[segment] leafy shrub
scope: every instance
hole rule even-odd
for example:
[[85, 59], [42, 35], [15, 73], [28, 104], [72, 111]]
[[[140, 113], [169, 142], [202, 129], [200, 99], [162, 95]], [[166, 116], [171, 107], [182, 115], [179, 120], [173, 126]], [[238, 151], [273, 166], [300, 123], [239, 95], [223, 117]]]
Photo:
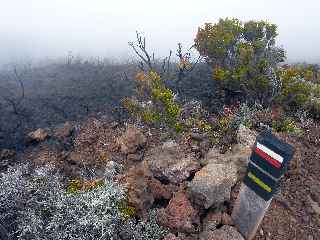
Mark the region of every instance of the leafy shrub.
[[[32, 171], [25, 165], [20, 165], [1, 175], [0, 198], [0, 219], [5, 225], [12, 236], [21, 239], [33, 239], [37, 240], [56, 239], [118, 239], [123, 231], [129, 231], [129, 234], [136, 237], [129, 239], [152, 239], [147, 237], [153, 235], [153, 239], [160, 239], [165, 231], [154, 222], [150, 223], [138, 222], [134, 219], [129, 218], [119, 211], [119, 203], [123, 202], [126, 198], [125, 189], [116, 183], [112, 182], [110, 174], [113, 171], [107, 171], [106, 178], [102, 181], [75, 181], [70, 184], [73, 191], [68, 192], [60, 182], [59, 176], [53, 174], [50, 168], [42, 168]], [[11, 229], [7, 227], [12, 224], [17, 228]]]
[[310, 112], [312, 116], [316, 118], [320, 116], [319, 106], [320, 98], [320, 85], [314, 77], [314, 72], [310, 70], [308, 66], [304, 68], [298, 65], [299, 66], [292, 66], [283, 68], [279, 70], [279, 74], [281, 81], [282, 86], [281, 91], [278, 97], [277, 96], [277, 100], [286, 110], [295, 111], [306, 110]]
[[181, 107], [175, 99], [175, 96], [172, 90], [164, 86], [160, 76], [155, 71], [151, 71], [147, 74], [140, 72], [136, 75], [137, 89], [138, 96], [140, 99], [140, 101], [133, 99], [125, 98], [123, 102], [125, 108], [130, 112], [142, 119], [144, 122], [155, 124], [159, 126], [166, 127], [173, 129], [178, 132], [182, 130], [184, 126], [180, 125], [178, 120], [181, 112]]
[[203, 27], [199, 29], [195, 41], [195, 47], [199, 52], [213, 68], [213, 78], [221, 83], [223, 87], [229, 91], [236, 92], [240, 91], [246, 98], [252, 102], [257, 101], [262, 104], [269, 105], [279, 90], [279, 80], [276, 74], [277, 64], [284, 61], [285, 57], [284, 50], [275, 46], [275, 39], [277, 35], [277, 26], [264, 21], [251, 21], [243, 23], [236, 19], [227, 19], [220, 19], [218, 23], [214, 24], [208, 23]]
[[305, 107], [311, 97], [311, 86], [309, 82], [305, 81], [301, 72], [295, 67], [285, 69], [278, 71], [281, 79], [282, 87], [281, 92], [278, 98], [278, 100], [284, 107], [289, 106], [287, 107], [301, 108]]
[[293, 119], [289, 117], [286, 117], [280, 121], [273, 120], [273, 126], [272, 126], [274, 131], [279, 132], [291, 133], [298, 134], [302, 131], [301, 130], [297, 125], [294, 119]]

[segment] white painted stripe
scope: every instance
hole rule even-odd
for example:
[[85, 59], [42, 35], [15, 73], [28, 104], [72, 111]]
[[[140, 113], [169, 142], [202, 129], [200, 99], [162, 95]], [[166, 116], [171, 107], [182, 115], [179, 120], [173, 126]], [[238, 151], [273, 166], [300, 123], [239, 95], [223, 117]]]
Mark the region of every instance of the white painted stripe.
[[281, 163], [283, 162], [283, 157], [273, 151], [262, 144], [258, 142], [257, 143], [257, 148], [258, 148], [267, 154], [274, 159]]

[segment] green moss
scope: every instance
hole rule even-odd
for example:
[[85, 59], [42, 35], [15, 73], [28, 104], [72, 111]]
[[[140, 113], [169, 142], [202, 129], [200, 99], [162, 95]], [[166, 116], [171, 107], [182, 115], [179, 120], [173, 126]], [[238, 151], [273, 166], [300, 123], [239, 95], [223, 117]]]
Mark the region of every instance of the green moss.
[[296, 134], [300, 134], [302, 130], [297, 126], [295, 121], [291, 118], [285, 118], [284, 120], [276, 121], [274, 119], [272, 126], [273, 130], [279, 132], [291, 133]]
[[78, 179], [74, 180], [72, 180], [68, 186], [67, 188], [67, 192], [70, 193], [75, 193], [79, 191], [80, 191], [80, 190], [82, 186], [82, 180]]
[[118, 202], [117, 206], [119, 211], [123, 216], [124, 218], [128, 219], [133, 218], [136, 214], [136, 209], [134, 207], [128, 206], [127, 201], [123, 200], [123, 201]]

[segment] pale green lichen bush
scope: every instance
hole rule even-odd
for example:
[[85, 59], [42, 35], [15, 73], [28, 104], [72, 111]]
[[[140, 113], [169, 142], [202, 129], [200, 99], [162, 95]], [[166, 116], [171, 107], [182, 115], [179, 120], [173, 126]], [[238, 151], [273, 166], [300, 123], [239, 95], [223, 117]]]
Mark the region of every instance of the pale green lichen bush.
[[[59, 176], [52, 173], [51, 168], [43, 168], [32, 171], [25, 165], [20, 165], [9, 169], [7, 173], [3, 173], [0, 178], [1, 183], [0, 192], [0, 219], [11, 235], [12, 239], [49, 240], [53, 239], [58, 240], [67, 240], [120, 239], [126, 239], [121, 236], [125, 230], [131, 236], [136, 236], [128, 239], [161, 239], [165, 231], [161, 227], [156, 224], [154, 219], [150, 219], [146, 222], [137, 221], [133, 219], [129, 219], [120, 212], [117, 205], [126, 198], [125, 189], [120, 185], [112, 181], [110, 175], [111, 171], [108, 170], [103, 184], [96, 188], [90, 189], [90, 191], [78, 191], [71, 194], [60, 182]], [[14, 226], [9, 229], [9, 225]]]

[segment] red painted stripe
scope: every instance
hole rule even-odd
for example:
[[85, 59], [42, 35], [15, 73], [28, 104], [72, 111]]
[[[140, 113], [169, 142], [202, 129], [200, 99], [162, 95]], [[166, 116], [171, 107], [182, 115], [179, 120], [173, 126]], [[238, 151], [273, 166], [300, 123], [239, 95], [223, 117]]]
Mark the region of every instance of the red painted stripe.
[[277, 168], [280, 168], [281, 166], [281, 164], [276, 160], [270, 156], [266, 153], [261, 150], [262, 149], [256, 148], [255, 151], [257, 154], [266, 160], [270, 163]]

